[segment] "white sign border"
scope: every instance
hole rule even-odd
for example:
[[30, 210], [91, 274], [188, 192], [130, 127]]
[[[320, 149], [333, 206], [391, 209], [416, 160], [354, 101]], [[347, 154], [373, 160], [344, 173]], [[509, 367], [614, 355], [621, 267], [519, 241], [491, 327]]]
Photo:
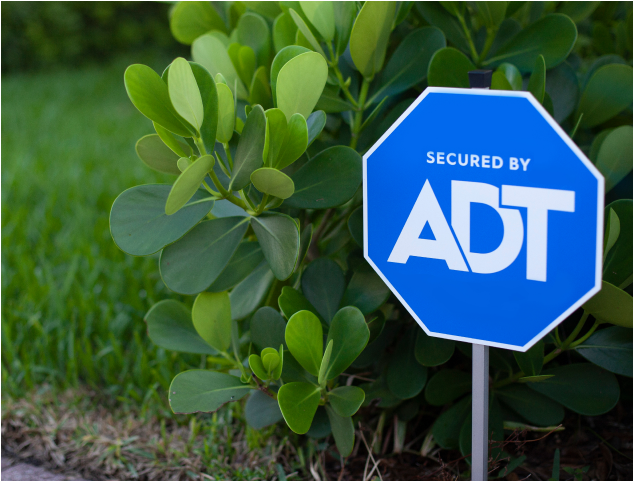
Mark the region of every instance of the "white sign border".
[[[599, 171], [567, 134], [534, 97], [530, 92], [478, 89], [471, 89], [440, 87], [427, 87], [400, 117], [391, 126], [381, 137], [363, 156], [363, 211], [364, 257], [370, 264], [420, 326], [429, 336], [524, 352], [528, 350], [548, 333], [588, 300], [601, 290], [602, 278], [602, 264], [605, 181], [603, 175]], [[429, 93], [440, 93], [487, 96], [524, 98], [528, 100], [573, 152], [578, 156], [585, 166], [594, 176], [598, 183], [598, 203], [596, 251], [595, 284], [592, 288], [539, 333], [529, 342], [523, 346], [512, 345], [438, 333], [430, 331], [371, 259], [368, 253], [368, 219], [367, 186], [367, 161], [373, 153], [426, 97]]]

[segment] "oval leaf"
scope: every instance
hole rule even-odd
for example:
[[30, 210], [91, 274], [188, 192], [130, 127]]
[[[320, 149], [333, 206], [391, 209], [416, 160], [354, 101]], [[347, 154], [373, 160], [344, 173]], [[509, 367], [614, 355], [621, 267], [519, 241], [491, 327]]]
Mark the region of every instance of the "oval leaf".
[[416, 359], [421, 365], [430, 367], [434, 366], [438, 366], [447, 362], [453, 355], [455, 348], [455, 341], [451, 340], [432, 337], [427, 335], [423, 330], [419, 330], [418, 333], [415, 346], [415, 355]]
[[344, 285], [345, 281], [343, 271], [335, 261], [322, 257], [311, 262], [305, 270], [301, 279], [301, 283], [303, 294], [310, 304], [314, 306], [322, 318], [329, 324], [337, 311], [344, 292]]
[[595, 165], [605, 177], [606, 182], [605, 189], [607, 193], [619, 182], [633, 170], [633, 126], [625, 125], [614, 129], [608, 134], [601, 144]]
[[226, 352], [230, 346], [231, 340], [231, 308], [228, 293], [224, 292], [217, 293], [205, 292], [201, 292], [197, 297], [193, 305], [192, 312], [193, 325], [200, 336], [210, 345], [216, 350]]
[[196, 294], [204, 290], [211, 285], [225, 268], [238, 246], [248, 227], [248, 218], [240, 217], [226, 217], [207, 221], [201, 222], [184, 237], [163, 250], [160, 260], [160, 270], [163, 281], [170, 289], [183, 294]]
[[356, 67], [364, 77], [370, 79], [382, 69], [397, 5], [393, 2], [379, 1], [365, 2], [356, 19], [350, 37], [350, 54]]
[[251, 175], [251, 181], [255, 187], [261, 192], [267, 194], [283, 199], [289, 198], [294, 192], [294, 184], [291, 178], [277, 169], [264, 167], [254, 171]]
[[565, 15], [559, 14], [549, 14], [530, 25], [511, 38], [508, 42], [497, 51], [493, 57], [485, 61], [482, 65], [497, 65], [503, 62], [513, 63], [521, 72], [531, 72], [539, 55], [543, 55], [547, 68], [553, 68], [566, 59], [575, 44], [577, 36], [577, 30], [573, 21]]
[[427, 379], [427, 368], [419, 365], [416, 360], [414, 354], [414, 348], [415, 338], [411, 330], [403, 335], [390, 359], [387, 369], [387, 384], [391, 392], [400, 399], [409, 399], [418, 395], [423, 389]]
[[599, 68], [591, 77], [582, 94], [577, 110], [576, 119], [582, 114], [581, 127], [593, 127], [606, 121], [618, 114], [633, 102], [633, 67], [619, 64], [610, 64]]
[[176, 375], [169, 388], [169, 401], [171, 409], [176, 413], [183, 414], [201, 412], [215, 412], [226, 403], [236, 401], [245, 396], [251, 389], [250, 385], [242, 383], [238, 377], [218, 372], [203, 370], [190, 370]]
[[312, 112], [324, 88], [328, 74], [327, 64], [323, 56], [315, 52], [307, 52], [294, 57], [283, 66], [279, 72], [276, 85], [276, 97], [278, 107], [285, 113], [288, 122], [293, 114], [298, 113], [307, 118]]
[[160, 301], [151, 307], [145, 317], [148, 330], [148, 335], [154, 344], [167, 350], [197, 354], [214, 355], [218, 353], [208, 345], [200, 336], [195, 329], [192, 320], [191, 310], [183, 303], [171, 299]]
[[279, 280], [286, 280], [292, 273], [297, 260], [300, 242], [300, 238], [298, 228], [293, 219], [284, 214], [275, 213], [271, 213], [252, 218], [252, 227], [257, 237], [265, 257], [272, 271]]
[[603, 414], [611, 410], [618, 402], [620, 391], [617, 380], [613, 374], [589, 363], [572, 364], [554, 368], [542, 372], [543, 375], [554, 375], [554, 377], [535, 383], [530, 383], [528, 387], [556, 401], [575, 412], [583, 415], [592, 416]]
[[611, 372], [629, 377], [633, 377], [633, 329], [615, 326], [597, 331], [587, 340], [576, 348], [577, 352], [593, 363]]
[[168, 87], [158, 74], [149, 67], [139, 64], [134, 64], [127, 68], [124, 75], [125, 86], [129, 97], [136, 108], [144, 115], [168, 130], [183, 137], [191, 137], [192, 133], [174, 109], [169, 98]]
[[110, 230], [114, 241], [120, 249], [131, 255], [140, 256], [149, 255], [176, 241], [184, 235], [206, 216], [213, 206], [214, 201], [194, 203], [209, 198], [204, 191], [196, 191], [191, 199], [192, 203], [186, 205], [171, 217], [166, 215], [164, 206], [171, 189], [169, 185], [154, 184], [134, 187], [121, 193], [114, 202], [110, 215]]
[[355, 432], [353, 423], [351, 417], [345, 417], [341, 416], [328, 406], [326, 405], [326, 410], [330, 423], [335, 442], [341, 456], [346, 457], [350, 455], [354, 446], [354, 440]]
[[168, 76], [168, 87], [169, 95], [172, 105], [178, 114], [188, 122], [199, 132], [201, 128], [204, 115], [204, 110], [201, 95], [190, 65], [185, 59], [180, 57], [174, 60], [170, 66]]
[[246, 187], [250, 182], [250, 177], [253, 172], [262, 166], [265, 141], [266, 123], [266, 117], [263, 109], [260, 105], [256, 105], [251, 111], [247, 118], [246, 122], [242, 131], [235, 156], [233, 169], [229, 189], [234, 191], [238, 191]]
[[274, 399], [261, 391], [255, 391], [247, 400], [244, 413], [247, 423], [253, 428], [258, 430], [276, 423], [283, 418], [278, 402]]
[[461, 396], [471, 391], [472, 378], [470, 374], [465, 372], [453, 369], [443, 369], [436, 373], [429, 381], [425, 391], [425, 398], [430, 405], [437, 406], [441, 406], [449, 403], [455, 400]]
[[278, 400], [280, 409], [285, 420], [291, 430], [299, 434], [305, 434], [310, 428], [313, 419], [319, 404], [320, 396], [320, 391], [318, 387], [304, 382], [292, 382], [282, 385], [278, 393]]
[[346, 417], [353, 416], [361, 406], [365, 398], [365, 393], [361, 388], [354, 386], [340, 386], [330, 391], [328, 395], [329, 402], [333, 409], [339, 416]]
[[285, 339], [290, 352], [300, 365], [314, 376], [318, 376], [320, 366], [323, 355], [323, 334], [321, 324], [318, 318], [312, 313], [308, 311], [300, 311], [293, 315], [289, 320], [286, 326]]
[[250, 329], [251, 339], [257, 348], [261, 350], [265, 348], [276, 348], [285, 343], [285, 334], [286, 324], [281, 315], [273, 308], [266, 306], [257, 310], [250, 322]]
[[468, 72], [476, 69], [473, 63], [461, 52], [452, 47], [448, 47], [437, 51], [432, 58], [429, 65], [428, 76], [428, 85], [433, 86], [450, 87], [469, 88]]
[[348, 368], [363, 350], [367, 344], [370, 333], [362, 313], [356, 307], [348, 306], [338, 311], [332, 320], [328, 333], [327, 344], [333, 341], [333, 347], [329, 365], [327, 369], [326, 379], [332, 379], [340, 375], [344, 370]]
[[303, 166], [291, 177], [295, 185], [295, 192], [293, 196], [285, 201], [285, 206], [309, 209], [318, 209], [334, 207], [343, 204], [351, 199], [357, 191], [362, 179], [362, 161], [360, 155], [354, 150], [345, 146], [335, 146], [321, 152]]
[[136, 143], [136, 152], [140, 159], [149, 167], [159, 172], [178, 175], [180, 174], [177, 164], [179, 158], [161, 139], [159, 135], [155, 134], [151, 134], [143, 137]]
[[176, 180], [167, 198], [165, 205], [165, 212], [169, 217], [179, 211], [193, 196], [200, 187], [208, 172], [212, 170], [215, 162], [214, 156], [206, 155], [201, 157], [187, 167]]
[[606, 281], [602, 281], [602, 290], [583, 305], [583, 308], [601, 322], [605, 322], [629, 328], [633, 328], [633, 296]]
[[170, 20], [170, 28], [173, 35], [176, 40], [184, 44], [190, 45], [196, 38], [212, 30], [219, 30], [226, 33], [226, 27], [223, 21], [210, 2], [204, 1], [188, 1], [186, 2], [178, 2], [171, 11]]

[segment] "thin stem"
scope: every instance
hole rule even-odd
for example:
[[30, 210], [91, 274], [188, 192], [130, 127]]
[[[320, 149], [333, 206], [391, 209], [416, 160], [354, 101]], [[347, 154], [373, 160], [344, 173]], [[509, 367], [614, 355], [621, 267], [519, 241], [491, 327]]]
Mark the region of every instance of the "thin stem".
[[258, 215], [264, 212], [265, 208], [268, 203], [270, 198], [269, 194], [264, 194], [264, 195], [260, 204], [255, 211], [255, 215]]
[[[575, 328], [572, 332], [559, 347], [554, 350], [544, 357], [543, 365], [546, 365], [566, 350], [573, 348], [586, 340], [593, 332], [597, 327], [598, 323], [596, 322], [589, 332], [575, 343], [573, 342], [582, 329], [589, 315], [588, 311], [584, 311], [583, 315]], [[494, 388], [499, 388], [512, 383], [525, 376], [525, 372], [521, 371], [516, 374], [508, 377], [498, 382], [493, 385]]]
[[244, 191], [243, 189], [239, 191], [240, 196], [250, 207], [253, 211], [256, 211], [257, 210], [254, 204], [250, 198]]
[[240, 207], [246, 211], [248, 211], [248, 208], [242, 200], [236, 197], [231, 193], [224, 188], [220, 182], [217, 176], [212, 169], [209, 174], [214, 184], [221, 194], [221, 197], [228, 200], [232, 203]]
[[457, 17], [459, 22], [463, 30], [465, 35], [468, 42], [472, 57], [475, 64], [479, 64], [479, 57], [476, 51], [476, 49], [469, 30], [466, 24], [464, 17], [458, 12]]
[[572, 349], [583, 343], [585, 341], [592, 335], [600, 324], [600, 322], [595, 320], [594, 324], [586, 334], [571, 344], [570, 347]]
[[[203, 184], [206, 190], [212, 195], [216, 197], [221, 197], [221, 195], [217, 192], [210, 188], [206, 182], [207, 181], [203, 181]], [[193, 202], [195, 203], [202, 202], [200, 201], [196, 201], [198, 202]], [[207, 200], [202, 200], [205, 201]]]
[[352, 125], [352, 137], [350, 145], [351, 148], [356, 149], [357, 144], [360, 133], [360, 129], [362, 125], [363, 112], [365, 108], [365, 104], [367, 96], [371, 82], [371, 79], [363, 78], [361, 89], [358, 102], [358, 109], [354, 117]]
[[338, 58], [335, 53], [331, 44], [332, 43], [328, 43], [327, 46], [330, 56], [332, 60], [328, 62], [333, 70], [335, 74], [341, 88], [346, 97], [354, 107], [358, 107], [358, 104], [349, 90], [349, 88], [346, 83], [338, 66]]
[[232, 155], [231, 155], [229, 143], [224, 143], [223, 145], [224, 147], [227, 159], [228, 159], [229, 165], [230, 170], [232, 171], [233, 167], [233, 162]]
[[483, 62], [488, 55], [489, 51], [492, 46], [496, 35], [497, 29], [489, 28], [491, 29], [487, 29], [487, 35], [485, 43], [482, 51], [479, 57], [478, 61], [479, 64]]

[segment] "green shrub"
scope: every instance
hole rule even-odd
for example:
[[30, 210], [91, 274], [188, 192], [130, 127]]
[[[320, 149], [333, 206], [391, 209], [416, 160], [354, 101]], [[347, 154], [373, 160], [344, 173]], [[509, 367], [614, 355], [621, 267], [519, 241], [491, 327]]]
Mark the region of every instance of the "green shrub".
[[132, 255], [160, 254], [160, 273], [165, 284], [176, 293], [197, 296], [192, 307], [174, 300], [162, 300], [146, 314], [149, 338], [166, 349], [201, 354], [209, 368], [184, 372], [174, 377], [169, 394], [171, 408], [178, 413], [210, 412], [247, 396], [246, 419], [256, 429], [284, 420], [293, 431], [319, 438], [332, 433], [341, 456], [349, 456], [354, 445], [354, 417], [361, 406], [378, 405], [379, 411], [368, 409], [364, 423], [383, 428], [387, 419], [397, 424], [394, 451], [403, 448], [407, 423], [417, 417], [422, 405], [436, 417], [424, 444], [427, 453], [433, 444], [470, 453], [470, 345], [426, 336], [362, 257], [361, 153], [368, 149], [427, 85], [468, 88], [467, 72], [477, 67], [494, 69], [493, 89], [529, 89], [605, 174], [611, 203], [606, 208], [603, 290], [525, 354], [491, 348], [491, 433], [493, 441], [502, 441], [504, 428], [540, 429], [561, 424], [566, 410], [595, 416], [612, 410], [620, 398], [618, 376], [633, 376], [633, 298], [629, 293], [633, 279], [633, 200], [622, 198], [617, 189], [630, 184], [633, 165], [633, 79], [631, 33], [632, 12], [620, 4], [493, 2], [368, 2], [362, 5], [352, 2], [235, 2], [217, 10], [208, 2], [182, 2], [171, 12], [171, 31], [179, 41], [192, 45], [193, 63], [178, 57], [161, 75], [142, 65], [129, 66], [124, 82], [132, 103], [153, 122], [157, 133], [138, 140], [137, 153], [149, 167], [178, 176], [173, 185], [144, 185], [124, 191], [113, 204], [110, 227], [117, 246]]
[[160, 2], [54, 2], [6, 2], [2, 4], [2, 66], [3, 72], [64, 66], [75, 66], [80, 64], [102, 62], [118, 53], [152, 49], [171, 55], [177, 55], [181, 48], [166, 31], [168, 5]]

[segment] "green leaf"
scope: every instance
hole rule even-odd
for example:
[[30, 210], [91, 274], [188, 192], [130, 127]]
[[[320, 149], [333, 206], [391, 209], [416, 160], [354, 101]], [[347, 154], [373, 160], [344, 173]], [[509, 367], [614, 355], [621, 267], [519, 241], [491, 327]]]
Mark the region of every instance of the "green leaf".
[[320, 366], [323, 355], [323, 333], [320, 321], [311, 311], [301, 311], [294, 314], [289, 320], [286, 326], [285, 337], [286, 343], [291, 353], [301, 366], [314, 376], [318, 376]]
[[298, 227], [292, 218], [284, 214], [276, 213], [271, 213], [252, 218], [252, 227], [258, 239], [265, 257], [276, 278], [280, 280], [285, 280], [291, 275], [294, 269], [298, 256], [300, 237]]
[[301, 17], [294, 9], [290, 8], [289, 13], [294, 21], [298, 29], [297, 36], [302, 35], [315, 52], [320, 54], [325, 59], [325, 54], [318, 41], [306, 23]]
[[318, 317], [320, 317], [319, 313], [305, 297], [298, 291], [288, 286], [284, 286], [278, 300], [279, 306], [284, 315], [287, 319], [291, 318], [297, 312], [305, 310], [310, 311]]
[[393, 2], [375, 1], [365, 3], [356, 18], [350, 37], [350, 53], [355, 66], [365, 78], [372, 79], [376, 73], [382, 69], [397, 5]]
[[290, 45], [285, 47], [279, 51], [273, 60], [271, 67], [271, 88], [275, 105], [278, 105], [276, 92], [277, 90], [277, 81], [279, 73], [284, 66], [292, 59], [304, 53], [310, 52], [310, 50], [304, 47], [295, 45]]
[[210, 155], [204, 155], [187, 167], [176, 180], [172, 187], [165, 204], [165, 213], [169, 216], [174, 214], [180, 210], [194, 195], [198, 191], [208, 172], [212, 170], [216, 159]]
[[397, 397], [401, 399], [409, 399], [418, 395], [422, 390], [426, 383], [428, 373], [427, 368], [419, 365], [416, 360], [414, 353], [415, 337], [412, 335], [414, 331], [409, 331], [400, 339], [395, 350], [392, 354], [387, 369], [387, 383], [390, 391]]
[[318, 387], [304, 382], [292, 382], [282, 385], [278, 393], [278, 400], [281, 411], [284, 418], [291, 430], [299, 434], [304, 434], [309, 430], [320, 400], [320, 391]]
[[619, 64], [610, 64], [600, 68], [592, 75], [583, 92], [576, 113], [576, 119], [583, 113], [581, 127], [592, 127], [603, 123], [616, 115], [630, 105], [633, 100], [633, 67]]
[[245, 241], [240, 244], [227, 265], [215, 281], [211, 284], [207, 290], [211, 292], [219, 292], [228, 290], [240, 283], [249, 275], [253, 272], [256, 267], [264, 260], [264, 257], [261, 248], [257, 242]]
[[246, 318], [256, 310], [261, 304], [269, 291], [275, 277], [269, 267], [267, 262], [263, 262], [254, 271], [232, 290], [230, 295], [233, 320], [238, 320]]
[[497, 69], [497, 71], [503, 74], [511, 86], [512, 90], [522, 90], [522, 76], [519, 70], [513, 65], [509, 63], [502, 63]]
[[543, 104], [543, 102], [545, 95], [546, 67], [543, 55], [539, 55], [536, 60], [528, 84], [528, 90], [536, 99], [539, 103]]
[[276, 161], [283, 146], [284, 141], [286, 138], [288, 123], [285, 116], [281, 110], [276, 108], [265, 111], [266, 120], [265, 144], [263, 154], [264, 164], [269, 167], [273, 167], [276, 165]]
[[201, 95], [190, 65], [188, 61], [181, 57], [173, 61], [169, 68], [168, 79], [168, 87], [169, 95], [172, 105], [178, 114], [193, 126], [200, 133], [204, 115], [204, 110]]
[[327, 117], [325, 111], [319, 110], [314, 112], [307, 118], [306, 123], [307, 130], [308, 134], [308, 142], [306, 148], [312, 144], [321, 133], [325, 125]]
[[[192, 147], [184, 142], [176, 138], [176, 136], [155, 122], [153, 122], [154, 129], [162, 141], [176, 156], [185, 157], [190, 157], [193, 153]], [[138, 152], [138, 141], [137, 143], [137, 154]]]
[[276, 423], [282, 419], [283, 417], [277, 401], [263, 392], [258, 390], [252, 393], [246, 403], [244, 414], [247, 422], [251, 427], [258, 430]]
[[476, 1], [474, 4], [475, 9], [483, 21], [484, 25], [488, 28], [493, 28], [499, 25], [504, 20], [508, 3], [503, 1]]
[[455, 347], [455, 341], [428, 336], [421, 328], [417, 335], [415, 347], [415, 358], [421, 365], [431, 367], [440, 365], [448, 362], [454, 353]]
[[266, 306], [257, 310], [250, 321], [250, 329], [251, 339], [257, 348], [261, 350], [268, 347], [274, 348], [285, 343], [285, 333], [286, 323], [278, 312], [270, 307]]
[[365, 399], [365, 393], [361, 388], [354, 386], [341, 386], [334, 389], [328, 393], [328, 399], [332, 408], [339, 416], [346, 417], [353, 416], [361, 406]]
[[283, 144], [278, 157], [274, 165], [276, 169], [283, 169], [296, 161], [305, 151], [308, 145], [308, 128], [306, 120], [302, 114], [296, 113], [291, 116], [287, 126], [287, 130]]
[[145, 322], [147, 323], [148, 335], [154, 344], [168, 350], [198, 354], [216, 355], [216, 351], [209, 346], [200, 336], [195, 329], [192, 321], [191, 310], [183, 303], [170, 299], [161, 301], [152, 306], [145, 316]]
[[242, 383], [238, 377], [218, 372], [203, 370], [189, 370], [175, 376], [169, 388], [169, 400], [170, 406], [174, 413], [183, 414], [201, 412], [215, 412], [226, 403], [236, 401], [245, 396], [251, 389], [250, 385]]
[[369, 330], [362, 314], [357, 308], [349, 306], [343, 308], [338, 311], [332, 320], [328, 333], [327, 343], [334, 341], [332, 353], [327, 371], [327, 379], [333, 379], [338, 376], [347, 369], [363, 350], [367, 344], [369, 337]]
[[276, 52], [280, 52], [284, 48], [293, 44], [296, 36], [297, 28], [295, 23], [290, 14], [286, 12], [282, 12], [275, 20], [273, 24], [273, 44]]
[[178, 157], [161, 139], [159, 135], [153, 134], [142, 137], [136, 144], [136, 150], [137, 154], [144, 164], [157, 171], [165, 173], [179, 175], [180, 171], [177, 166]]
[[514, 351], [513, 353], [516, 361], [520, 368], [525, 374], [527, 376], [534, 376], [539, 375], [543, 367], [544, 355], [544, 341], [539, 341], [526, 352], [522, 352]]
[[251, 354], [248, 359], [249, 361], [249, 366], [255, 376], [262, 381], [265, 381], [269, 379], [269, 376], [263, 364], [262, 360], [260, 356], [256, 354]]
[[325, 257], [321, 257], [311, 262], [305, 270], [301, 279], [301, 283], [303, 294], [308, 301], [315, 307], [321, 317], [329, 324], [337, 311], [344, 292], [345, 284], [344, 276], [342, 270], [336, 262]]
[[190, 45], [195, 39], [211, 30], [219, 30], [226, 33], [226, 27], [223, 21], [210, 2], [202, 1], [188, 1], [186, 2], [178, 2], [171, 13], [170, 18], [170, 27], [172, 34], [177, 41], [184, 44]]
[[350, 455], [354, 446], [354, 439], [355, 433], [353, 423], [351, 417], [343, 417], [336, 413], [333, 409], [326, 405], [325, 407], [330, 423], [335, 442], [341, 456], [344, 458]]
[[435, 374], [429, 381], [425, 391], [425, 399], [430, 405], [437, 406], [442, 406], [452, 402], [463, 395], [471, 391], [471, 386], [472, 382], [470, 374], [465, 372], [453, 369], [442, 369]]
[[324, 438], [332, 433], [331, 425], [324, 406], [319, 406], [314, 417], [310, 428], [306, 435], [314, 439], [319, 439]]
[[308, 52], [299, 55], [287, 61], [279, 71], [276, 84], [276, 99], [278, 107], [283, 111], [289, 122], [292, 114], [299, 113], [306, 119], [312, 112], [325, 86], [328, 74], [327, 64], [323, 56], [314, 52]]
[[218, 116], [216, 137], [218, 142], [225, 143], [229, 142], [232, 138], [235, 126], [235, 105], [233, 95], [229, 87], [224, 84], [220, 83], [217, 84], [218, 106]]
[[251, 47], [237, 43], [231, 43], [228, 48], [227, 51], [236, 70], [239, 77], [245, 85], [250, 85], [250, 84], [255, 72], [257, 64], [257, 59], [254, 51]]
[[248, 226], [248, 218], [240, 217], [225, 217], [200, 223], [181, 239], [165, 248], [162, 252], [160, 260], [160, 270], [163, 281], [170, 289], [183, 294], [196, 294], [208, 288], [219, 276], [233, 255], [246, 231]]
[[624, 376], [633, 377], [633, 329], [616, 326], [599, 330], [583, 343], [576, 347], [576, 351], [588, 360], [604, 369]]
[[185, 122], [174, 109], [169, 98], [168, 87], [158, 74], [149, 67], [139, 64], [134, 64], [127, 68], [124, 75], [125, 86], [129, 97], [136, 108], [145, 116], [175, 134], [189, 138], [192, 134]]
[[220, 39], [211, 34], [206, 34], [197, 38], [192, 45], [192, 56], [194, 61], [204, 67], [214, 78], [220, 73], [226, 80], [227, 85], [232, 88], [237, 84], [237, 97], [241, 99], [248, 99], [248, 92], [244, 84], [239, 77], [228, 53], [227, 48]]
[[616, 212], [611, 208], [608, 209], [607, 223], [605, 229], [604, 243], [603, 254], [603, 263], [606, 258], [609, 252], [616, 242], [619, 237], [620, 233], [620, 221], [618, 216]]
[[333, 2], [331, 1], [299, 1], [301, 8], [308, 20], [316, 29], [326, 42], [330, 42], [334, 39], [335, 29], [335, 20]]
[[218, 351], [226, 352], [230, 346], [231, 340], [231, 307], [228, 292], [215, 293], [207, 292], [202, 292], [197, 296], [192, 309], [192, 313], [193, 325], [200, 336], [211, 346]]
[[313, 228], [312, 224], [308, 224], [303, 230], [300, 235], [300, 245], [299, 254], [295, 268], [295, 271], [297, 271], [307, 255], [312, 239], [313, 232]]
[[202, 125], [200, 128], [200, 135], [204, 145], [208, 153], [213, 152], [215, 146], [218, 123], [218, 111], [219, 107], [217, 90], [215, 82], [213, 78], [205, 68], [194, 62], [189, 62], [191, 69], [200, 92], [204, 112]]
[[382, 312], [378, 312], [373, 319], [369, 321], [367, 325], [369, 329], [370, 333], [370, 337], [368, 343], [369, 344], [376, 340], [381, 334], [383, 332], [386, 321], [384, 314]]
[[617, 380], [613, 374], [589, 363], [582, 363], [562, 366], [544, 371], [542, 374], [551, 374], [555, 376], [542, 382], [529, 384], [529, 388], [543, 394], [575, 412], [583, 415], [592, 416], [603, 414], [611, 410], [617, 403], [620, 395], [620, 391]]
[[241, 190], [250, 184], [250, 175], [263, 164], [263, 154], [265, 141], [266, 119], [263, 108], [259, 105], [255, 105], [248, 116], [242, 132], [235, 156], [233, 170], [231, 174], [231, 182], [229, 186], [230, 190], [237, 191]]
[[603, 274], [603, 280], [624, 289], [631, 283], [633, 274], [633, 249], [630, 248], [633, 243], [633, 200], [629, 199], [622, 199], [611, 203], [606, 208], [606, 210], [613, 209], [616, 213], [620, 221], [620, 233], [616, 242], [607, 255], [604, 263]]
[[327, 345], [321, 363], [319, 370], [318, 377], [318, 384], [324, 388], [327, 380], [328, 368], [330, 364], [330, 358], [332, 353], [333, 345], [334, 340], [328, 340]]
[[134, 187], [125, 191], [119, 195], [113, 204], [110, 216], [110, 230], [114, 241], [120, 249], [131, 255], [140, 256], [150, 255], [179, 239], [197, 224], [211, 209], [214, 201], [195, 203], [209, 197], [202, 191], [196, 191], [193, 196], [192, 203], [186, 205], [178, 212], [170, 217], [165, 214], [165, 204], [171, 188], [169, 185], [151, 184]]
[[495, 71], [492, 76], [491, 85], [491, 90], [513, 90], [512, 86], [503, 73], [499, 71]]
[[294, 184], [288, 176], [282, 172], [273, 168], [262, 167], [251, 174], [251, 181], [256, 188], [261, 192], [267, 194], [283, 199], [286, 199], [294, 193]]
[[568, 63], [564, 62], [554, 69], [550, 69], [547, 73], [546, 92], [552, 99], [555, 114], [554, 118], [560, 123], [567, 119], [574, 110], [579, 97], [579, 82], [575, 71]]
[[544, 380], [553, 377], [553, 375], [538, 375], [534, 376], [524, 376], [516, 380], [518, 381], [516, 382], [523, 383], [541, 382]]
[[362, 161], [360, 155], [354, 150], [345, 146], [336, 146], [323, 150], [303, 166], [291, 177], [295, 185], [295, 192], [293, 196], [285, 201], [286, 206], [307, 209], [320, 209], [333, 207], [341, 205], [350, 200], [356, 192], [362, 179]]
[[465, 51], [469, 51], [469, 45], [468, 40], [457, 18], [448, 13], [441, 5], [436, 2], [415, 2], [415, 7], [418, 11], [429, 24], [441, 29], [448, 40], [460, 50]]
[[445, 449], [455, 449], [459, 447], [459, 440], [461, 428], [471, 411], [471, 398], [468, 396], [458, 402], [442, 413], [438, 417], [433, 425], [431, 430], [433, 437], [439, 446]]
[[353, 2], [334, 2], [335, 22], [335, 46], [337, 55], [342, 55], [345, 51], [347, 47], [357, 12], [357, 5]]
[[624, 327], [633, 328], [633, 296], [621, 289], [605, 281], [602, 281], [602, 289], [593, 297], [583, 305], [583, 308], [601, 322], [606, 322]]
[[513, 63], [521, 72], [531, 72], [538, 56], [542, 55], [548, 68], [553, 68], [566, 59], [575, 44], [577, 36], [577, 30], [573, 21], [567, 16], [560, 14], [549, 14], [525, 28], [512, 38], [496, 52], [494, 56], [483, 62], [483, 66], [490, 65], [494, 66], [504, 62]]
[[329, 113], [338, 113], [347, 111], [354, 110], [354, 106], [350, 103], [338, 97], [338, 95], [327, 91], [324, 91], [316, 104], [315, 109], [323, 111]]
[[569, 16], [573, 21], [577, 23], [589, 17], [601, 3], [597, 1], [567, 1], [559, 4], [558, 12]]
[[365, 315], [370, 314], [379, 308], [389, 297], [391, 293], [389, 288], [375, 271], [367, 263], [363, 263], [356, 268], [344, 294], [341, 304], [345, 306], [349, 305], [357, 307]]
[[432, 58], [429, 65], [428, 74], [428, 86], [454, 87], [469, 88], [468, 72], [475, 69], [474, 64], [461, 52], [452, 47], [448, 47], [437, 51]]
[[268, 66], [270, 62], [271, 50], [271, 35], [267, 22], [259, 15], [252, 12], [247, 12], [239, 18], [237, 29], [237, 39], [240, 44], [248, 46], [256, 53], [258, 65], [263, 66]]
[[605, 190], [608, 192], [633, 170], [633, 126], [625, 125], [614, 129], [609, 133], [603, 141], [599, 151], [595, 165], [605, 177], [606, 183]]

